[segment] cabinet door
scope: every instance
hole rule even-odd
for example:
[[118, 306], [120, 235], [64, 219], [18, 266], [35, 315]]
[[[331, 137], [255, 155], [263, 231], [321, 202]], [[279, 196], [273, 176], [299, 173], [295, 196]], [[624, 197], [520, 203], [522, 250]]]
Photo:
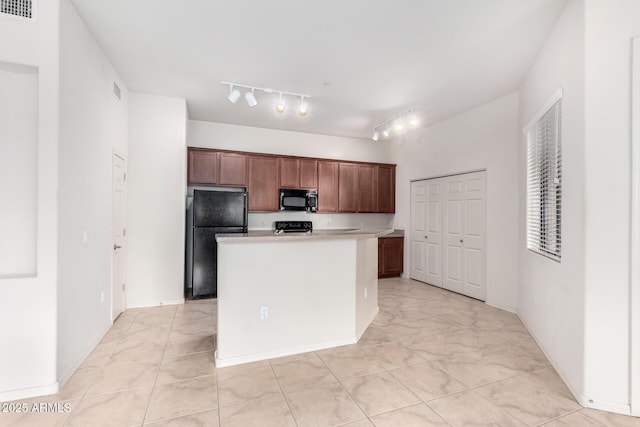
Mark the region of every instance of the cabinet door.
[[248, 203], [249, 207], [249, 211], [279, 211], [278, 171], [278, 158], [274, 157], [252, 156], [248, 156], [249, 170], [249, 174], [248, 187], [249, 199]]
[[377, 167], [377, 207], [376, 211], [380, 213], [395, 213], [395, 166], [379, 165]]
[[322, 161], [318, 161], [318, 181], [317, 185], [318, 195], [318, 212], [338, 212], [338, 162]]
[[338, 211], [341, 212], [356, 212], [358, 204], [357, 193], [358, 195], [358, 165], [349, 163], [339, 163], [339, 172]]
[[188, 150], [188, 184], [217, 184], [218, 160], [218, 153], [216, 152], [201, 150]]
[[377, 166], [375, 165], [360, 164], [358, 167], [358, 191], [357, 189], [358, 205], [357, 210], [358, 212], [367, 213], [376, 212], [377, 206]]
[[246, 186], [246, 172], [247, 156], [243, 154], [221, 152], [219, 155], [219, 180], [218, 184], [222, 185], [239, 186]]
[[317, 189], [318, 160], [299, 159], [299, 174], [300, 188], [311, 189]]
[[379, 255], [379, 262], [382, 262], [382, 270], [379, 274], [380, 277], [388, 277], [401, 275], [403, 268], [403, 253], [404, 239], [401, 237], [390, 237], [388, 238], [380, 238], [378, 242], [382, 241], [382, 256]]
[[378, 277], [382, 277], [384, 273], [383, 267], [384, 263], [383, 256], [384, 251], [383, 248], [383, 243], [384, 239], [380, 238], [378, 238]]
[[283, 158], [279, 158], [280, 178], [280, 188], [289, 188], [296, 189], [300, 187], [299, 178], [299, 159]]

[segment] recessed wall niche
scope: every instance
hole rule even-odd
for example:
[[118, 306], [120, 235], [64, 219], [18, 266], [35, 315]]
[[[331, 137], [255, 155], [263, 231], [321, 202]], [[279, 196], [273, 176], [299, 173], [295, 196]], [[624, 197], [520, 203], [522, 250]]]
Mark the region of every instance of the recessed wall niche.
[[38, 69], [33, 67], [0, 62], [0, 128], [0, 278], [21, 277], [34, 277], [37, 272], [37, 198], [38, 188], [37, 184], [38, 170]]

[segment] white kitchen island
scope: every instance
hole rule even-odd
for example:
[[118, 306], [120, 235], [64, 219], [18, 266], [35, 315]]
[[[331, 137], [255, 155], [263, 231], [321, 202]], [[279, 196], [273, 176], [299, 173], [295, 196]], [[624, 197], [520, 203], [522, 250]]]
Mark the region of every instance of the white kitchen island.
[[377, 229], [348, 231], [317, 231], [310, 234], [285, 234], [275, 235], [271, 232], [255, 232], [218, 235], [218, 310], [216, 366], [222, 367], [279, 357], [327, 348], [356, 343], [378, 312], [377, 266], [377, 237], [394, 231]]

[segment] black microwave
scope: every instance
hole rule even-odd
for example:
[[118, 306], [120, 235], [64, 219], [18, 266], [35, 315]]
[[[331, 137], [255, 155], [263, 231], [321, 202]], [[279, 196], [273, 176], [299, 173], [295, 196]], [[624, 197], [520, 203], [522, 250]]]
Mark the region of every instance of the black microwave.
[[318, 197], [317, 190], [291, 189], [280, 189], [280, 211], [298, 211], [317, 212], [318, 202]]

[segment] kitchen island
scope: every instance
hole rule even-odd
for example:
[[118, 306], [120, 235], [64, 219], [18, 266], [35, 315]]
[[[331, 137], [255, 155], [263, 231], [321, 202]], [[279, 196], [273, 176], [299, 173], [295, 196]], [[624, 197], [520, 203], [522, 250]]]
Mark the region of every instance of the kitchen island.
[[394, 231], [385, 229], [322, 231], [307, 233], [275, 234], [269, 231], [217, 235], [218, 247], [218, 310], [216, 366], [223, 367], [356, 343], [378, 312], [377, 272], [377, 237]]

